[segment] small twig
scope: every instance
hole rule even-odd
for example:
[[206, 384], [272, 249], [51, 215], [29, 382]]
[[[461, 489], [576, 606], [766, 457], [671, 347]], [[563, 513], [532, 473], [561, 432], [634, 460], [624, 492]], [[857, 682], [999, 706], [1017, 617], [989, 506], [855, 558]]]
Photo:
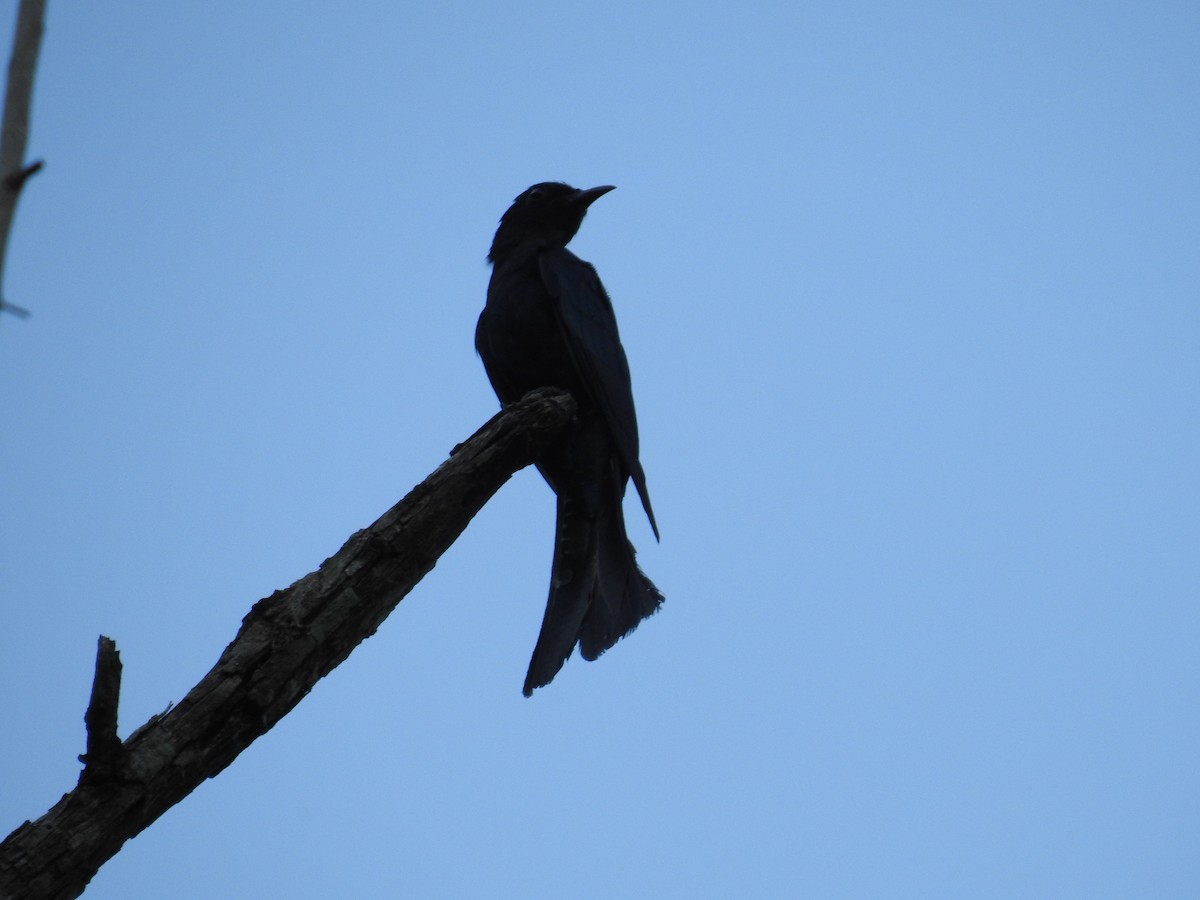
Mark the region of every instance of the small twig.
[[99, 636], [94, 680], [90, 702], [84, 717], [88, 735], [86, 753], [80, 756], [80, 761], [86, 764], [80, 778], [80, 783], [95, 783], [110, 778], [121, 760], [122, 744], [117, 735], [118, 709], [122, 666], [114, 640], [103, 635]]
[[44, 167], [44, 160], [38, 160], [20, 169], [9, 174], [5, 179], [5, 184], [8, 189], [13, 192], [19, 192], [26, 181]]
[[0, 312], [8, 312], [22, 319], [31, 317], [31, 312], [28, 310], [4, 300], [0, 300]]

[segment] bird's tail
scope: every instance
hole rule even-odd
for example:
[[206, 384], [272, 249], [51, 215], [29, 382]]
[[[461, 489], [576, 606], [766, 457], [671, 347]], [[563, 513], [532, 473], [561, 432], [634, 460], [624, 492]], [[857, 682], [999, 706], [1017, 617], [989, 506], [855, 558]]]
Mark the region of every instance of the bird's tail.
[[635, 550], [627, 537], [621, 504], [618, 499], [611, 513], [596, 523], [598, 559], [596, 586], [579, 634], [579, 647], [584, 660], [594, 660], [637, 627], [640, 622], [658, 610], [665, 597], [636, 564]]
[[583, 658], [594, 660], [659, 608], [665, 598], [637, 565], [634, 548], [627, 539], [619, 493], [590, 516], [585, 504], [560, 495], [558, 501], [557, 532], [549, 596], [542, 626], [529, 667], [523, 691], [526, 696], [553, 680], [578, 642]]

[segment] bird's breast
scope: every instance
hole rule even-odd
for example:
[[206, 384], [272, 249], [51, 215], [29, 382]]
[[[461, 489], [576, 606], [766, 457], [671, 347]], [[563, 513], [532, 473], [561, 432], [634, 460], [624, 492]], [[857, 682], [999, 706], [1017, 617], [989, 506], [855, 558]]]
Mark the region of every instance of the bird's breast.
[[536, 267], [508, 267], [500, 265], [493, 270], [485, 307], [480, 317], [476, 334], [476, 345], [492, 383], [503, 402], [513, 402], [529, 391], [543, 387], [558, 387], [576, 394], [580, 387], [574, 364], [569, 355], [554, 304], [554, 300], [547, 291]]

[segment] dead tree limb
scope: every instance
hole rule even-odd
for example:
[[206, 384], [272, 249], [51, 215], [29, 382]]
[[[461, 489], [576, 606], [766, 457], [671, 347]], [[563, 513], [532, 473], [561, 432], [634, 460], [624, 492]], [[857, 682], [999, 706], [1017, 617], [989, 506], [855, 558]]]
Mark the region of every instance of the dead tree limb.
[[79, 759], [86, 764], [81, 777], [81, 783], [102, 783], [113, 778], [121, 759], [121, 744], [117, 732], [120, 683], [122, 667], [115, 643], [112, 639], [101, 635], [98, 641], [97, 657], [91, 698], [84, 719], [87, 731], [87, 751]]
[[101, 637], [94, 689], [87, 716], [88, 750], [79, 784], [40, 819], [23, 824], [0, 845], [0, 899], [77, 898], [101, 865], [119, 849], [205, 780], [218, 774], [257, 738], [269, 730], [362, 641], [369, 637], [465, 528], [474, 515], [514, 472], [531, 463], [541, 448], [557, 434], [575, 412], [571, 396], [553, 389], [534, 392], [502, 411], [451, 453], [451, 457], [371, 526], [357, 533], [316, 571], [255, 604], [211, 671], [174, 707], [144, 724], [125, 740], [114, 745], [120, 672], [115, 645]]
[[[0, 285], [2, 285], [8, 238], [21, 190], [28, 178], [42, 168], [41, 160], [28, 165], [24, 161], [28, 138], [34, 79], [43, 30], [46, 0], [21, 0], [9, 66], [3, 118], [0, 128]], [[26, 317], [29, 313], [20, 307], [6, 302], [0, 293], [0, 312], [6, 311]]]

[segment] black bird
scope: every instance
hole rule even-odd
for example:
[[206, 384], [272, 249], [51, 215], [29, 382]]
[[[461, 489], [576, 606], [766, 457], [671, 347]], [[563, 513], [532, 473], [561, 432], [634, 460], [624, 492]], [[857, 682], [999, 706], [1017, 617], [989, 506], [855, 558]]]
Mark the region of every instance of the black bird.
[[627, 483], [631, 477], [657, 539], [658, 532], [638, 455], [638, 434], [629, 370], [610, 300], [594, 268], [564, 248], [579, 228], [590, 204], [614, 187], [608, 186], [579, 190], [562, 183], [537, 183], [519, 196], [501, 219], [487, 259], [494, 265], [485, 305], [476, 328], [476, 345], [491, 383], [502, 404], [514, 402], [533, 389], [552, 386], [568, 391], [577, 402], [577, 415], [564, 434], [539, 458], [538, 468], [557, 495], [557, 526], [549, 598], [522, 692], [527, 696], [553, 679], [578, 643], [582, 657], [592, 661], [659, 608], [665, 598], [635, 563], [635, 552], [627, 537], [621, 504]]

